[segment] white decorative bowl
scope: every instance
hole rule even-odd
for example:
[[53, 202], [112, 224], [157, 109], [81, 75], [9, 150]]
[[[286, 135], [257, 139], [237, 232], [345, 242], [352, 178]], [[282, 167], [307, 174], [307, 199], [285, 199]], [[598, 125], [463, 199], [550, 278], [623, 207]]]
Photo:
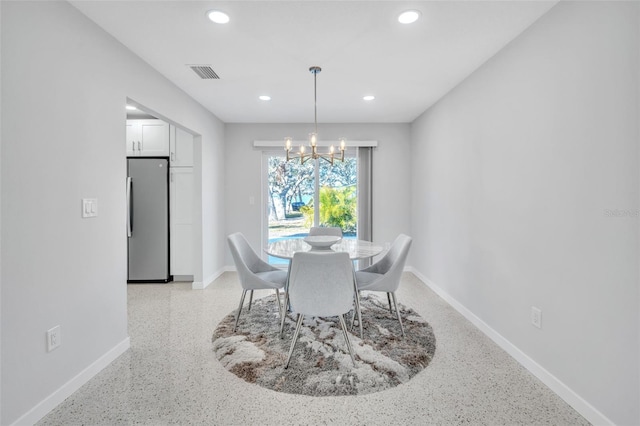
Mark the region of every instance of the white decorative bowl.
[[320, 235], [316, 236], [308, 236], [303, 239], [307, 244], [311, 245], [313, 249], [329, 249], [333, 245], [337, 243], [342, 240], [342, 237], [337, 236]]

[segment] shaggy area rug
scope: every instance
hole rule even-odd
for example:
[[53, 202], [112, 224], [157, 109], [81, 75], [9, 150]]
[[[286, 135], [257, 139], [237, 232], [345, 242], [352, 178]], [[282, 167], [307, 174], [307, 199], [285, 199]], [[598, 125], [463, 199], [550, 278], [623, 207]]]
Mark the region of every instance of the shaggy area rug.
[[[403, 339], [395, 314], [390, 314], [385, 293], [364, 293], [361, 297], [361, 305], [365, 338], [361, 340], [356, 326], [350, 336], [357, 364], [353, 365], [337, 318], [318, 318], [306, 317], [288, 369], [284, 367], [295, 328], [295, 314], [290, 314], [286, 317], [283, 338], [279, 338], [279, 315], [274, 295], [254, 301], [250, 311], [243, 309], [237, 331], [232, 333], [235, 311], [230, 314], [217, 326], [212, 338], [213, 350], [218, 360], [232, 373], [248, 382], [279, 392], [317, 396], [366, 394], [381, 391], [409, 381], [412, 377], [428, 366], [435, 353], [436, 343], [432, 328], [426, 321], [412, 310], [398, 303], [406, 335]], [[350, 314], [344, 320], [350, 325]]]

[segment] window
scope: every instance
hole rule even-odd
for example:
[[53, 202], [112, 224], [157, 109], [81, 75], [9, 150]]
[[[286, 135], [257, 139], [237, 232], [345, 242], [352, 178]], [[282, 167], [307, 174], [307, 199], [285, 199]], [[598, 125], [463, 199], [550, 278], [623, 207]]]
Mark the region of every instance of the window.
[[[267, 169], [267, 240], [272, 241], [283, 238], [299, 237], [307, 234], [310, 226], [339, 226], [343, 231], [345, 238], [355, 238], [358, 232], [358, 171], [356, 156], [346, 156], [344, 162], [335, 161], [333, 165], [321, 159], [308, 161], [303, 164], [296, 160], [287, 161], [281, 154], [266, 153]], [[278, 259], [270, 259], [270, 263], [279, 263]]]

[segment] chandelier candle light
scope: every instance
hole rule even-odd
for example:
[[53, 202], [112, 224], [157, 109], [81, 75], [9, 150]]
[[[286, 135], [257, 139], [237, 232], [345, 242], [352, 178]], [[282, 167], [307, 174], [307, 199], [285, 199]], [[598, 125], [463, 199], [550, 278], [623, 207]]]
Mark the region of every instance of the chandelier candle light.
[[[315, 160], [321, 158], [333, 165], [335, 154], [335, 149], [333, 145], [330, 146], [329, 153], [325, 154], [318, 153], [317, 148], [317, 98], [316, 81], [317, 75], [322, 69], [318, 66], [313, 66], [308, 69], [314, 76], [314, 115], [315, 131], [309, 135], [309, 144], [311, 147], [311, 153], [305, 153], [305, 145], [300, 146], [299, 154], [294, 156], [289, 156], [292, 148], [292, 138], [290, 137], [285, 138], [285, 150], [287, 155], [286, 159], [289, 161], [296, 158], [300, 158], [300, 163], [303, 164], [311, 158]], [[346, 149], [346, 142], [344, 138], [340, 138], [340, 155], [339, 160], [344, 162], [344, 153]]]

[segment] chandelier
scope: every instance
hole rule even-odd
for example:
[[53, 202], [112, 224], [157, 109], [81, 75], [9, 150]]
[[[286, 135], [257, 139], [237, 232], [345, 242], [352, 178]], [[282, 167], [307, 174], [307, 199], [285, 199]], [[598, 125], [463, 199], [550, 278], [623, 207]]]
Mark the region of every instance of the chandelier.
[[309, 144], [311, 148], [311, 153], [305, 153], [305, 146], [301, 145], [298, 153], [291, 156], [292, 144], [293, 141], [291, 137], [285, 138], [285, 142], [286, 160], [288, 161], [299, 158], [301, 164], [304, 164], [307, 160], [312, 159], [316, 160], [321, 158], [333, 165], [334, 159], [338, 159], [344, 162], [344, 153], [346, 149], [346, 142], [344, 138], [340, 138], [339, 143], [339, 157], [336, 155], [334, 146], [330, 145], [328, 153], [319, 153], [317, 145], [317, 96], [316, 83], [317, 75], [322, 69], [318, 66], [313, 66], [308, 69], [314, 76], [314, 119], [315, 127], [314, 132], [309, 134]]

